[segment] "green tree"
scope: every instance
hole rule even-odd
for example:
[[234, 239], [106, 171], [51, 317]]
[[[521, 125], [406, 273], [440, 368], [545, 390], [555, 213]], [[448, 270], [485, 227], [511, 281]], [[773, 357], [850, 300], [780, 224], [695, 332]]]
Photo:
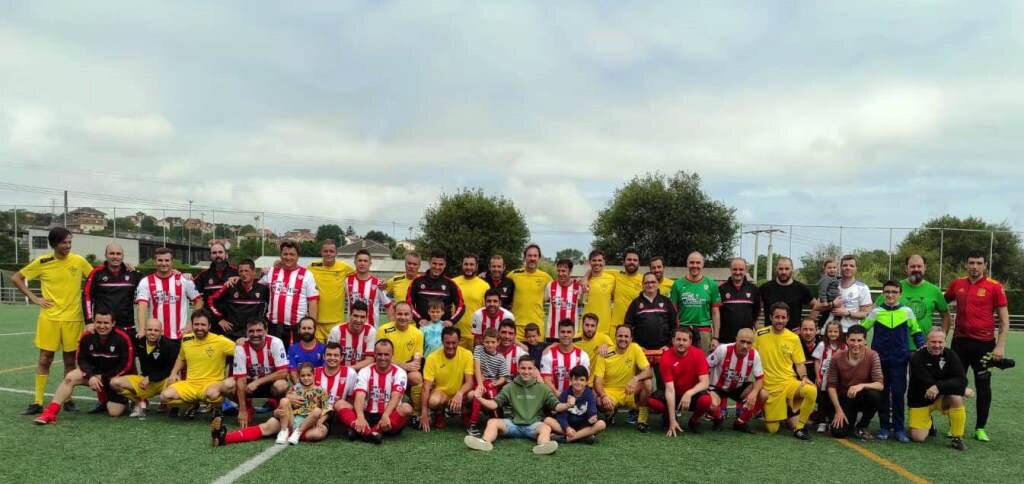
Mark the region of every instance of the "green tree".
[[316, 233], [316, 240], [319, 242], [330, 239], [335, 241], [338, 245], [344, 245], [344, 232], [341, 227], [335, 224], [326, 224], [318, 226]]
[[140, 232], [155, 235], [162, 235], [163, 231], [163, 228], [157, 225], [157, 221], [155, 217], [149, 216], [147, 215], [142, 218], [140, 225]]
[[567, 259], [571, 260], [575, 264], [582, 264], [585, 260], [585, 254], [578, 249], [572, 248], [567, 248], [561, 250], [557, 252], [555, 257], [555, 261], [563, 259]]
[[529, 238], [529, 231], [523, 216], [510, 200], [502, 197], [485, 195], [481, 189], [466, 189], [453, 194], [442, 194], [438, 203], [427, 208], [420, 226], [422, 235], [417, 244], [420, 253], [426, 256], [433, 250], [443, 250], [447, 255], [449, 268], [454, 270], [457, 261], [463, 254], [470, 253], [478, 255], [482, 261], [486, 261], [494, 254], [504, 255], [508, 267], [515, 268], [521, 264], [521, 253]]
[[818, 245], [814, 250], [800, 257], [801, 267], [798, 272], [798, 279], [807, 284], [817, 284], [824, 272], [824, 261], [830, 257], [834, 259], [838, 262], [840, 255], [840, 250], [839, 245], [832, 243]]
[[[894, 260], [894, 277], [903, 277], [905, 258], [913, 253], [924, 255], [927, 260], [926, 278], [936, 283], [946, 284], [952, 279], [966, 274], [965, 264], [969, 251], [980, 250], [988, 258], [990, 243], [992, 243], [992, 259], [988, 264], [993, 278], [1001, 281], [1013, 288], [1024, 287], [1024, 271], [1019, 270], [1024, 264], [1024, 252], [1020, 235], [1012, 232], [1007, 223], [990, 223], [976, 217], [959, 218], [951, 215], [944, 215], [925, 222], [921, 227], [911, 232], [898, 244]], [[940, 245], [942, 249], [942, 281], [939, 281]], [[958, 230], [937, 230], [941, 228]]]
[[304, 241], [299, 244], [298, 250], [299, 256], [304, 257], [320, 257], [320, 243], [316, 241]]
[[[15, 244], [13, 238], [6, 235], [0, 235], [0, 263], [15, 263]], [[29, 260], [29, 253], [27, 245], [23, 243], [18, 246], [18, 255], [17, 259], [19, 263], [27, 263]]]
[[[258, 259], [261, 255], [260, 238], [251, 239], [245, 238], [230, 251], [230, 256], [233, 262], [237, 262], [244, 259], [250, 259], [254, 260]], [[265, 244], [263, 253], [268, 256], [275, 256], [279, 255], [279, 251], [278, 246], [271, 241], [267, 240]]]
[[603, 250], [611, 261], [617, 261], [626, 248], [635, 247], [643, 260], [655, 255], [664, 256], [666, 265], [685, 265], [686, 256], [695, 249], [705, 255], [709, 265], [721, 264], [730, 256], [739, 226], [735, 218], [735, 209], [713, 199], [700, 189], [700, 175], [680, 171], [671, 177], [658, 173], [635, 177], [625, 185], [617, 190], [606, 208], [599, 213], [592, 226], [595, 239], [594, 246]]
[[[777, 253], [773, 253], [771, 265], [769, 266], [767, 254], [758, 255], [757, 260], [757, 269], [758, 281], [755, 281], [759, 284], [774, 278], [775, 270], [775, 266], [782, 255]], [[754, 270], [754, 266], [748, 263], [748, 274], [753, 278]]]
[[375, 230], [370, 230], [364, 235], [363, 239], [379, 242], [388, 245], [388, 247], [395, 247], [396, 240], [387, 234], [381, 231]]

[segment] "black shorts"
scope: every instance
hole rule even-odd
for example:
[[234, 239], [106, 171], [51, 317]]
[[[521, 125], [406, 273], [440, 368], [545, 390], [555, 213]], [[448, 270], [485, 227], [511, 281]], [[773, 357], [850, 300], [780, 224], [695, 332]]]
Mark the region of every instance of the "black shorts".
[[[691, 410], [695, 408], [697, 400], [701, 397], [708, 394], [708, 390], [703, 390], [693, 395], [688, 403], [687, 408]], [[657, 391], [651, 395], [651, 397], [661, 401], [667, 405], [667, 402], [664, 393], [664, 389]], [[677, 400], [676, 405], [678, 406], [681, 402]], [[681, 394], [682, 393], [677, 393], [677, 399]]]
[[289, 326], [282, 324], [269, 324], [268, 333], [282, 340], [286, 349], [290, 346], [295, 339], [294, 337], [298, 327], [297, 325]]
[[[272, 394], [272, 388], [275, 382], [271, 382], [258, 386], [254, 392], [246, 394], [247, 398], [278, 398], [281, 396], [276, 396]], [[246, 381], [238, 381], [237, 384], [243, 384], [248, 385], [249, 381], [245, 380]]]
[[[380, 421], [382, 417], [383, 413], [364, 413], [364, 417], [368, 424], [371, 428], [377, 426]], [[398, 429], [383, 433], [385, 435], [396, 435], [400, 433], [402, 429]]]
[[718, 395], [718, 396], [724, 400], [731, 400], [735, 402], [741, 402], [743, 399], [743, 392], [752, 384], [749, 382], [744, 382], [743, 384], [734, 390], [728, 391], [716, 388], [712, 388], [711, 391]]
[[988, 369], [982, 365], [982, 358], [987, 354], [993, 351], [996, 345], [995, 340], [985, 341], [962, 337], [954, 337], [951, 344], [951, 349], [958, 355], [965, 370], [970, 366], [976, 375], [988, 373]]
[[[105, 395], [106, 399], [108, 403], [113, 403], [117, 404], [124, 405], [128, 404], [128, 399], [113, 389], [111, 385], [110, 380], [104, 378], [104, 384], [103, 391]], [[86, 382], [86, 386], [88, 387], [88, 382]]]

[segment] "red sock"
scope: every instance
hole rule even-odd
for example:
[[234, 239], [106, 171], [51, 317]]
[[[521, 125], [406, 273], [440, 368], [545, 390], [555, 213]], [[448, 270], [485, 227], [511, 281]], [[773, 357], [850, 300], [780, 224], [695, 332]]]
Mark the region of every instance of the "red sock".
[[469, 424], [474, 425], [478, 423], [481, 409], [481, 406], [478, 399], [474, 399], [471, 405], [471, 410], [469, 418]]
[[761, 409], [762, 405], [761, 402], [757, 402], [752, 408], [748, 409], [744, 408], [737, 420], [738, 422], [743, 423], [749, 422]]
[[653, 411], [657, 413], [663, 414], [667, 413], [666, 403], [662, 401], [653, 397], [648, 397], [648, 407]]
[[225, 443], [229, 444], [254, 441], [259, 440], [263, 435], [262, 429], [258, 425], [254, 425], [232, 432], [227, 433], [225, 437]]
[[49, 415], [56, 417], [60, 412], [62, 408], [62, 405], [56, 402], [51, 402], [46, 408], [44, 412]]
[[351, 408], [344, 408], [339, 412], [338, 416], [341, 422], [342, 423], [349, 428], [354, 428], [354, 423], [357, 418], [355, 411]]
[[100, 390], [96, 392], [97, 398], [99, 403], [103, 405], [107, 405], [108, 399], [105, 390], [101, 388]]
[[389, 419], [391, 427], [390, 433], [396, 433], [403, 428], [406, 424], [406, 418], [401, 416], [397, 411], [390, 413]]
[[709, 411], [711, 406], [711, 399], [709, 395], [705, 394], [697, 399], [690, 422], [693, 423], [698, 422], [700, 418], [706, 414], [710, 415]]

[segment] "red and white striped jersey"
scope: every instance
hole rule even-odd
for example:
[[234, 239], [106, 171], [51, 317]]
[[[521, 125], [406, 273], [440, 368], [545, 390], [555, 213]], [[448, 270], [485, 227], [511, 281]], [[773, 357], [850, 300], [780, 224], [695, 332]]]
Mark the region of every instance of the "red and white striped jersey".
[[297, 324], [299, 320], [307, 314], [308, 308], [308, 301], [319, 299], [319, 293], [313, 275], [305, 268], [300, 266], [293, 269], [273, 268], [261, 278], [260, 282], [266, 284], [270, 289], [270, 296], [268, 318], [272, 324], [283, 324], [287, 326]]
[[345, 283], [346, 314], [351, 316], [351, 308], [353, 303], [357, 301], [361, 301], [368, 305], [367, 323], [372, 327], [376, 328], [381, 322], [380, 314], [382, 309], [390, 307], [392, 303], [391, 299], [386, 295], [386, 291], [379, 289], [380, 280], [376, 276], [371, 276], [365, 280], [360, 280], [355, 273], [347, 276]]
[[528, 354], [526, 350], [516, 344], [512, 344], [508, 348], [502, 349], [499, 345], [498, 354], [505, 360], [509, 373], [510, 377], [515, 377], [518, 373], [518, 361], [521, 356]]
[[357, 372], [350, 369], [342, 365], [334, 375], [328, 375], [324, 367], [315, 368], [314, 372], [315, 384], [324, 389], [328, 396], [328, 403], [329, 407], [325, 411], [333, 409], [334, 403], [339, 400], [345, 400], [350, 401], [357, 384]]
[[726, 391], [732, 391], [741, 387], [752, 374], [755, 379], [762, 379], [764, 374], [761, 359], [756, 349], [750, 348], [744, 356], [740, 357], [735, 352], [735, 343], [719, 345], [719, 346], [707, 356], [707, 361], [710, 372], [710, 387]]
[[557, 324], [564, 319], [570, 319], [577, 325], [576, 332], [580, 332], [578, 314], [582, 285], [578, 280], [572, 280], [569, 285], [563, 286], [556, 280], [548, 283], [544, 293], [548, 303], [548, 314], [545, 337], [551, 339], [557, 339]]
[[493, 316], [489, 314], [485, 308], [480, 308], [472, 314], [471, 331], [474, 336], [481, 336], [486, 329], [493, 328], [497, 330], [503, 320], [508, 319], [515, 320], [513, 313], [507, 309], [499, 307], [497, 313]]
[[189, 311], [192, 302], [201, 297], [192, 280], [185, 279], [181, 273], [174, 273], [166, 278], [161, 278], [154, 273], [142, 278], [136, 290], [135, 303], [144, 302], [148, 304], [150, 317], [157, 319], [163, 323], [163, 336], [173, 340], [179, 340], [182, 336], [182, 330], [189, 321]]
[[366, 402], [365, 413], [381, 413], [385, 410], [393, 392], [403, 393], [407, 386], [407, 374], [403, 369], [393, 364], [384, 372], [379, 372], [376, 363], [360, 370], [358, 375], [355, 393], [366, 393]]
[[282, 340], [267, 334], [262, 345], [255, 347], [249, 342], [236, 346], [232, 374], [237, 379], [245, 378], [251, 380], [264, 377], [276, 371], [288, 369], [289, 363], [286, 350]]
[[557, 345], [548, 350], [542, 355], [541, 366], [541, 373], [542, 377], [551, 377], [556, 387], [558, 394], [569, 387], [570, 381], [569, 374], [572, 368], [576, 366], [583, 366], [589, 369], [590, 362], [587, 353], [575, 345], [569, 352], [562, 352]]
[[840, 351], [844, 351], [848, 348], [843, 342], [835, 348], [823, 341], [818, 343], [812, 354], [813, 358], [820, 362], [820, 367], [816, 375], [819, 388], [822, 390], [827, 390], [827, 379], [828, 371], [831, 365], [831, 360], [834, 354]]
[[328, 343], [333, 342], [337, 343], [341, 346], [342, 356], [342, 365], [347, 367], [352, 365], [368, 356], [373, 356], [376, 336], [376, 332], [372, 326], [365, 322], [358, 334], [353, 335], [350, 330], [349, 323], [344, 323], [333, 328], [329, 334], [327, 340]]

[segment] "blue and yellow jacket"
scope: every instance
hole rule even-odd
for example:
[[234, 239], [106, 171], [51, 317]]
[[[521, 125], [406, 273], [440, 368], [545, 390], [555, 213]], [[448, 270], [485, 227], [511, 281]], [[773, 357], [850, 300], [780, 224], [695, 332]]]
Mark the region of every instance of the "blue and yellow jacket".
[[881, 362], [887, 364], [895, 364], [906, 363], [909, 359], [913, 348], [912, 343], [918, 348], [924, 346], [924, 337], [912, 309], [904, 305], [894, 306], [881, 305], [874, 308], [860, 324], [867, 330], [875, 329], [871, 346], [879, 355]]

